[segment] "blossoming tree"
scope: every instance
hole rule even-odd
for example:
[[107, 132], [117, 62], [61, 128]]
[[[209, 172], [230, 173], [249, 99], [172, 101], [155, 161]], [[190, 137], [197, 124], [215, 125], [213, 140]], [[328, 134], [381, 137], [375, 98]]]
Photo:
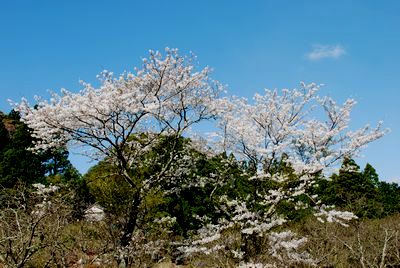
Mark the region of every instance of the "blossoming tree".
[[[209, 78], [209, 67], [196, 72], [193, 62], [194, 57], [181, 57], [175, 49], [166, 49], [166, 55], [151, 51], [148, 59], [144, 59], [142, 68], [115, 78], [110, 72], [103, 72], [100, 77], [101, 85], [98, 89], [83, 82], [84, 89], [77, 94], [62, 89], [61, 95], [53, 94], [50, 101], [39, 100], [37, 106], [32, 108], [25, 99], [15, 107], [21, 112], [23, 121], [33, 130], [33, 135], [38, 139], [33, 150], [40, 150], [74, 144], [83, 144], [92, 149], [88, 153], [94, 158], [108, 158], [114, 163], [120, 174], [135, 191], [126, 227], [120, 245], [126, 247], [130, 243], [137, 221], [138, 211], [146, 191], [165, 185], [166, 180], [172, 178], [171, 167], [176, 165], [176, 153], [174, 144], [189, 127], [204, 120], [216, 117], [221, 130], [217, 132], [214, 152], [219, 148], [254, 166], [254, 171], [248, 178], [255, 188], [251, 195], [241, 196], [222, 195], [217, 209], [221, 217], [218, 222], [204, 221], [204, 227], [198, 231], [198, 239], [191, 240], [179, 249], [186, 254], [197, 252], [209, 253], [228, 247], [223, 240], [218, 241], [225, 229], [239, 228], [243, 238], [267, 236], [270, 242], [270, 253], [278, 259], [312, 260], [307, 254], [298, 253], [296, 249], [305, 242], [304, 238], [296, 239], [293, 232], [274, 232], [275, 228], [283, 224], [287, 219], [281, 215], [277, 209], [282, 202], [292, 202], [295, 209], [312, 208], [316, 216], [321, 220], [344, 222], [355, 217], [352, 213], [336, 211], [321, 204], [309, 191], [318, 176], [327, 173], [344, 158], [356, 155], [366, 144], [383, 136], [385, 131], [379, 126], [371, 130], [368, 126], [356, 131], [349, 131], [350, 112], [355, 102], [349, 99], [340, 107], [331, 98], [318, 96], [319, 85], [303, 83], [301, 89], [274, 91], [267, 90], [264, 95], [256, 94], [252, 103], [240, 98], [218, 98], [222, 88], [219, 83]], [[145, 178], [138, 178], [131, 171], [140, 164], [143, 156], [154, 148], [162, 135], [171, 137], [171, 148], [158, 173]], [[245, 247], [229, 247], [232, 254], [240, 260], [247, 254]], [[214, 181], [216, 186], [223, 185], [217, 173], [210, 175], [210, 182]], [[275, 188], [265, 187], [269, 182], [275, 182]], [[288, 166], [284, 170], [278, 166]]]
[[197, 72], [194, 65], [195, 56], [186, 57], [180, 56], [176, 49], [166, 49], [166, 55], [162, 56], [159, 52], [150, 51], [150, 57], [143, 60], [143, 67], [115, 78], [112, 73], [105, 71], [99, 77], [102, 86], [96, 88], [89, 84], [83, 83], [84, 89], [77, 94], [63, 89], [60, 95], [53, 93], [50, 101], [40, 100], [33, 109], [25, 99], [15, 107], [22, 115], [22, 119], [33, 131], [33, 136], [38, 138], [34, 150], [38, 151], [67, 145], [78, 144], [86, 145], [88, 155], [96, 159], [108, 158], [116, 165], [119, 172], [134, 190], [134, 196], [128, 221], [121, 242], [122, 246], [128, 246], [137, 220], [138, 210], [146, 190], [159, 186], [163, 181], [163, 176], [168, 170], [174, 158], [174, 144], [171, 145], [170, 154], [161, 171], [153, 177], [138, 179], [131, 171], [135, 166], [140, 164], [141, 157], [153, 148], [161, 136], [169, 135], [172, 144], [190, 127], [203, 120], [211, 118], [215, 115], [215, 110], [211, 105], [221, 91], [221, 86], [215, 81], [209, 78], [210, 69], [207, 67]]
[[381, 130], [381, 123], [375, 128], [371, 129], [368, 125], [356, 131], [349, 130], [350, 113], [355, 101], [351, 99], [346, 100], [342, 106], [336, 104], [331, 98], [317, 96], [320, 86], [313, 84], [302, 84], [300, 89], [285, 89], [280, 92], [276, 90], [266, 90], [264, 95], [255, 94], [253, 102], [237, 98], [216, 100], [215, 104], [218, 109], [220, 131], [213, 135], [215, 145], [225, 151], [231, 152], [253, 166], [254, 173], [248, 175], [248, 183], [253, 186], [254, 191], [244, 196], [221, 196], [219, 209], [226, 214], [217, 223], [207, 222], [199, 233], [199, 239], [193, 241], [180, 249], [188, 254], [199, 252], [209, 253], [221, 249], [226, 249], [227, 245], [216, 244], [225, 230], [239, 228], [242, 237], [239, 242], [231, 240], [231, 253], [239, 259], [251, 255], [246, 244], [255, 242], [260, 237], [268, 237], [270, 247], [268, 251], [277, 261], [312, 262], [311, 255], [295, 251], [307, 240], [303, 238], [297, 239], [292, 231], [276, 232], [274, 231], [288, 220], [278, 208], [283, 204], [295, 210], [311, 209], [319, 221], [337, 222], [346, 226], [346, 221], [356, 218], [351, 212], [339, 211], [320, 203], [317, 195], [312, 195], [312, 188], [318, 177], [330, 174], [340, 161], [347, 157], [356, 156], [365, 145], [383, 136], [387, 130]]

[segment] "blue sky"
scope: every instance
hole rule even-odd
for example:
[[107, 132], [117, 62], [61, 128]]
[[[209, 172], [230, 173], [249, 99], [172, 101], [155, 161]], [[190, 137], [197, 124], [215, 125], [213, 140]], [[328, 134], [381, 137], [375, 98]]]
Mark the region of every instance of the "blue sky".
[[[6, 112], [10, 110], [7, 99], [18, 100], [22, 97], [48, 96], [47, 90], [58, 90], [63, 87], [76, 92], [81, 88], [78, 81], [95, 82], [96, 74], [105, 69], [119, 73], [139, 65], [141, 58], [146, 56], [148, 49], [162, 50], [166, 46], [177, 48], [184, 52], [192, 51], [196, 54], [201, 65], [208, 65], [214, 68], [213, 78], [227, 84], [230, 94], [249, 97], [265, 88], [292, 88], [298, 86], [300, 81], [322, 83], [326, 85], [320, 92], [342, 102], [349, 96], [359, 101], [354, 110], [351, 126], [356, 127], [382, 120], [391, 131], [387, 136], [371, 145], [364, 152], [364, 157], [357, 162], [363, 166], [367, 161], [375, 167], [383, 180], [399, 180], [400, 120], [399, 90], [400, 84], [400, 1], [336, 1], [212, 1], [127, 1], [75, 0], [61, 1], [7, 0], [2, 2], [0, 12], [0, 110]], [[73, 163], [83, 172], [92, 164], [73, 155]]]

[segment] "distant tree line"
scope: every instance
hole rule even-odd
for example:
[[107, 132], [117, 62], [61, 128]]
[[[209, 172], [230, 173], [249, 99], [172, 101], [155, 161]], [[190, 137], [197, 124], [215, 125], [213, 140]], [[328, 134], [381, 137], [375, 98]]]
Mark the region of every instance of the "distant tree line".
[[345, 159], [338, 173], [331, 176], [328, 180], [324, 179], [319, 180], [319, 184], [317, 190], [322, 201], [353, 212], [360, 218], [382, 218], [400, 211], [400, 186], [396, 183], [389, 183], [385, 181], [380, 181], [377, 172], [370, 164], [367, 164], [362, 171], [353, 159]]

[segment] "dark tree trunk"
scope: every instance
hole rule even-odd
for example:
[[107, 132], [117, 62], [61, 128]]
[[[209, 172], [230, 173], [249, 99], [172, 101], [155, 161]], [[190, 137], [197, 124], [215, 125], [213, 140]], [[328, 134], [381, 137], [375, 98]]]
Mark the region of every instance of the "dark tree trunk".
[[122, 247], [124, 247], [128, 246], [131, 240], [133, 232], [134, 231], [137, 224], [137, 220], [139, 211], [139, 207], [141, 200], [139, 193], [134, 199], [132, 202], [132, 205], [130, 209], [127, 222], [124, 229], [124, 233], [121, 239], [120, 243]]
[[[128, 220], [124, 228], [122, 237], [120, 239], [120, 245], [121, 249], [126, 249], [130, 244], [132, 240], [132, 235], [135, 230], [136, 226], [137, 228], [137, 223], [139, 211], [139, 207], [141, 202], [140, 194], [136, 194], [132, 202], [130, 210], [128, 216]], [[128, 254], [125, 254], [128, 252], [124, 252], [126, 253], [118, 257], [117, 261], [118, 265], [118, 267], [124, 268], [129, 266], [129, 258]]]

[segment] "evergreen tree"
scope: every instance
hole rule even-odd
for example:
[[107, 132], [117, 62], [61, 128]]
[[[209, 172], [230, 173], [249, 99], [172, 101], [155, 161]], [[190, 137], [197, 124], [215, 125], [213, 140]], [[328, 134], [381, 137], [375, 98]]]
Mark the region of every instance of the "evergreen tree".
[[400, 211], [400, 187], [398, 184], [381, 181], [378, 185], [379, 193], [379, 199], [382, 204], [383, 204], [384, 208], [384, 215], [390, 215]]
[[34, 140], [28, 127], [24, 123], [20, 121], [20, 117], [18, 112], [12, 110], [8, 115], [0, 114], [0, 185], [7, 188], [12, 187], [19, 181], [24, 183], [45, 182], [47, 174], [54, 178], [56, 175], [66, 180], [79, 177], [79, 172], [76, 171], [68, 159], [68, 151], [64, 149], [60, 149], [56, 151], [47, 151], [40, 153], [34, 153], [28, 148], [31, 148]]
[[368, 163], [367, 163], [363, 171], [363, 176], [365, 181], [369, 181], [370, 182], [376, 187], [378, 187], [379, 183], [379, 177], [375, 169]]
[[67, 182], [73, 180], [77, 180], [81, 176], [78, 171], [71, 163], [68, 159], [69, 153], [65, 148], [59, 148], [57, 149], [48, 150], [45, 152], [43, 152], [41, 156], [43, 160], [42, 164], [44, 167], [46, 176], [51, 180]]
[[7, 130], [9, 138], [3, 146], [2, 146], [0, 162], [0, 184], [4, 187], [11, 187], [19, 180], [24, 182], [31, 183], [39, 181], [43, 181], [44, 177], [45, 171], [42, 165], [40, 156], [28, 150], [32, 143], [32, 138], [26, 125], [16, 119], [15, 113], [10, 116], [3, 119], [3, 120], [7, 120], [12, 129]]
[[319, 182], [319, 193], [322, 199], [326, 204], [330, 204], [354, 212], [359, 217], [363, 217], [372, 218], [381, 217], [383, 212], [383, 207], [378, 197], [379, 193], [377, 187], [375, 186], [379, 180], [376, 171], [371, 165], [367, 164], [363, 172], [360, 171], [360, 167], [356, 164], [354, 160], [346, 158], [343, 162], [338, 174], [333, 174], [330, 181]]

